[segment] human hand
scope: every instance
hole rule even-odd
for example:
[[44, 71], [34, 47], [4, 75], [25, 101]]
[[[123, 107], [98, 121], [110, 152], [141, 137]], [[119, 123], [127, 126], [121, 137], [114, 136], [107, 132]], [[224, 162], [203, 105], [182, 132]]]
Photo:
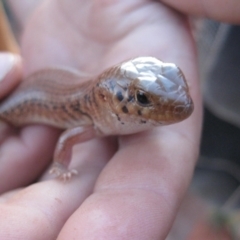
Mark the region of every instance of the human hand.
[[166, 4], [183, 13], [188, 15], [214, 19], [214, 20], [226, 22], [234, 24], [239, 24], [240, 22], [240, 5], [238, 1], [232, 0], [210, 0], [206, 1], [200, 0], [181, 0], [177, 1], [173, 0], [162, 0], [162, 2]]
[[[39, 69], [53, 65], [66, 66], [78, 69], [84, 74], [97, 74], [109, 66], [135, 56], [151, 55], [159, 58], [166, 62], [174, 62], [183, 70], [189, 83], [195, 107], [193, 115], [184, 122], [170, 126], [162, 127], [129, 136], [120, 137], [117, 150], [114, 138], [96, 139], [78, 146], [74, 154], [71, 166], [79, 171], [79, 175], [66, 184], [55, 180], [49, 180], [44, 170], [47, 166], [59, 131], [43, 126], [30, 126], [23, 128], [17, 136], [11, 133], [1, 147], [1, 163], [0, 173], [1, 191], [12, 190], [2, 195], [0, 230], [0, 238], [48, 239], [164, 239], [171, 225], [180, 202], [189, 183], [198, 153], [201, 124], [201, 100], [197, 74], [195, 46], [187, 19], [160, 3], [145, 0], [125, 1], [52, 1], [42, 1], [28, 24], [23, 39], [22, 51], [24, 60], [24, 73], [27, 75]], [[29, 186], [21, 190], [14, 190], [24, 184]], [[39, 176], [41, 181], [31, 184]]]

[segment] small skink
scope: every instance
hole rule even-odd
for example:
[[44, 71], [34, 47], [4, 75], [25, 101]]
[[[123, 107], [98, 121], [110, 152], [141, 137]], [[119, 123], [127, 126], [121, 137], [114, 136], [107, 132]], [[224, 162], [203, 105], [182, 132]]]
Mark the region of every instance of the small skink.
[[189, 93], [189, 89], [183, 73], [175, 64], [169, 63], [165, 63], [153, 57], [137, 57], [137, 58], [126, 61], [109, 68], [97, 77], [85, 82], [79, 82], [80, 76], [76, 73], [70, 71], [58, 69], [51, 69], [41, 70], [31, 75], [18, 86], [0, 105], [0, 119], [16, 127], [34, 123], [45, 124], [65, 130], [60, 137], [55, 150], [54, 157], [55, 164], [51, 172], [61, 179], [67, 179], [76, 174], [76, 170], [69, 170], [67, 167], [71, 159], [72, 146], [77, 143], [89, 140], [95, 137], [100, 136], [131, 134], [152, 128], [152, 127], [176, 123], [185, 119], [190, 116], [193, 111], [193, 102]]

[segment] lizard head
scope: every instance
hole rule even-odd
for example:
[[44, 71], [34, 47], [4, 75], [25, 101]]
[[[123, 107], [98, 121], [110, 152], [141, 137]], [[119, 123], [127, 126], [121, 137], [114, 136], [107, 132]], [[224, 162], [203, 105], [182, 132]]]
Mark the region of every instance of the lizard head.
[[109, 69], [103, 77], [107, 80], [102, 84], [105, 91], [105, 95], [108, 96], [109, 108], [121, 123], [132, 127], [132, 132], [150, 128], [151, 126], [165, 125], [179, 122], [189, 117], [193, 111], [193, 103], [186, 80], [182, 72], [175, 64], [169, 63], [165, 63], [153, 57], [140, 57], [124, 62], [117, 66]]

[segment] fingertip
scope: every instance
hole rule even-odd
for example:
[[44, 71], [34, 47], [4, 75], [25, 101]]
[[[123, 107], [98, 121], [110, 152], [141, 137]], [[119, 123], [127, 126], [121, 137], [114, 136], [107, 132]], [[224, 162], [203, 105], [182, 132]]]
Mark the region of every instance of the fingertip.
[[0, 98], [4, 97], [12, 91], [19, 83], [21, 79], [22, 75], [22, 60], [20, 56], [19, 55], [7, 52], [0, 52]]

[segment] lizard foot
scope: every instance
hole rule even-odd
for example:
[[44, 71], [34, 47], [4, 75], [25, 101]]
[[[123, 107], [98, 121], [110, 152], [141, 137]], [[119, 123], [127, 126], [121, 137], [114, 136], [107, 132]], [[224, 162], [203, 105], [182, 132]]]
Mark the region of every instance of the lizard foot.
[[50, 174], [55, 176], [57, 178], [64, 181], [65, 182], [71, 179], [73, 176], [78, 174], [78, 171], [74, 169], [68, 169], [63, 165], [55, 162], [53, 166], [50, 170], [49, 172]]

